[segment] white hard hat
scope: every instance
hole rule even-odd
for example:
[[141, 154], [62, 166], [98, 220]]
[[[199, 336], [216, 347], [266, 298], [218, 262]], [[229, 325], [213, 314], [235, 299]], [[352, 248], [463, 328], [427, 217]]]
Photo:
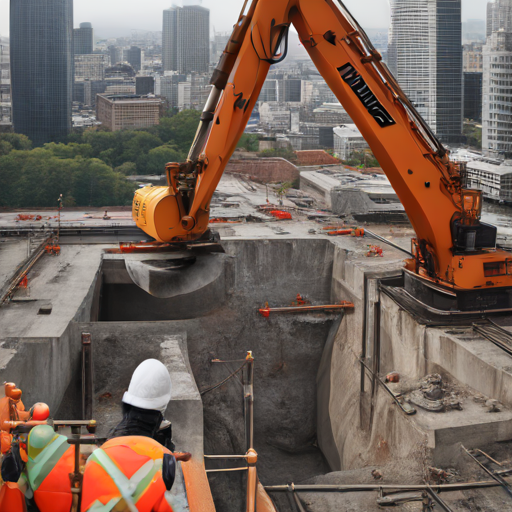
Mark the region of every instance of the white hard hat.
[[140, 364], [135, 370], [132, 376], [128, 390], [124, 395], [122, 401], [127, 404], [144, 409], [153, 410], [159, 410], [164, 414], [171, 397], [171, 381], [169, 373], [164, 364], [155, 359], [147, 359]]

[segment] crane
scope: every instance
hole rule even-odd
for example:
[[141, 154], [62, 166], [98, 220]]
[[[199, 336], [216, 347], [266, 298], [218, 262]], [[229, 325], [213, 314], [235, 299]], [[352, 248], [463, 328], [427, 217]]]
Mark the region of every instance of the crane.
[[407, 98], [365, 33], [340, 0], [246, 0], [229, 40], [211, 79], [212, 90], [201, 116], [200, 123], [186, 162], [166, 164], [167, 187], [144, 187], [135, 193], [132, 211], [136, 224], [159, 242], [183, 242], [197, 239], [207, 230], [211, 198], [253, 110], [270, 67], [284, 58], [287, 50], [287, 36], [290, 26], [294, 26], [302, 43], [322, 76], [363, 135], [391, 183], [405, 209], [416, 235], [412, 240], [412, 257], [405, 262], [404, 273], [410, 290], [415, 293], [421, 288], [426, 296], [440, 295], [432, 304], [456, 296], [456, 308], [475, 311], [504, 310], [512, 308], [512, 255], [496, 247], [497, 227], [481, 222], [482, 196], [480, 191], [464, 188], [464, 165], [451, 161], [447, 151]]

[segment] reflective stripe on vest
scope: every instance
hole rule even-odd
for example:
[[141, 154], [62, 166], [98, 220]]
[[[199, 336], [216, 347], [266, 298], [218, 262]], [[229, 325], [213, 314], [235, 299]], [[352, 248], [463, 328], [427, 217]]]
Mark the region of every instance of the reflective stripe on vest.
[[36, 491], [41, 484], [53, 469], [59, 460], [64, 454], [70, 446], [67, 442], [67, 437], [60, 435], [55, 439], [37, 455], [35, 459], [29, 459], [27, 463], [27, 469], [28, 477], [32, 490]]
[[157, 472], [161, 470], [162, 466], [162, 459], [155, 460], [151, 459], [144, 464], [134, 473], [130, 479], [122, 472], [103, 449], [96, 449], [90, 457], [88, 461], [93, 461], [103, 468], [119, 490], [121, 497], [114, 498], [104, 505], [97, 499], [88, 510], [88, 512], [110, 512], [121, 499], [124, 499], [129, 509], [133, 512], [138, 512], [135, 504], [146, 489]]

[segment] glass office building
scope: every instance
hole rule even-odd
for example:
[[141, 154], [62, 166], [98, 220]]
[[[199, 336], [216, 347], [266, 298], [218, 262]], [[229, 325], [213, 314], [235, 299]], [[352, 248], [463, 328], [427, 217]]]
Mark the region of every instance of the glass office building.
[[388, 52], [389, 67], [403, 89], [424, 119], [442, 141], [455, 143], [463, 141], [462, 133], [463, 87], [463, 66], [461, 10], [461, 0], [391, 0], [391, 22]]
[[72, 89], [73, 75], [73, 50], [72, 46], [73, 22], [73, 0], [10, 0], [10, 32], [12, 103], [12, 113], [14, 132], [27, 135], [36, 146], [46, 142], [62, 140], [69, 132], [71, 128]]
[[92, 54], [94, 49], [93, 38], [93, 31], [92, 24], [88, 22], [85, 22], [80, 24], [79, 28], [74, 29], [73, 46], [74, 44], [74, 55], [88, 54]]
[[[186, 1], [183, 7], [174, 6], [169, 9], [163, 11], [162, 55], [163, 71], [176, 71], [187, 74], [192, 72], [207, 73], [209, 69], [210, 35], [209, 36], [210, 24], [209, 10], [198, 5], [189, 5]], [[195, 1], [200, 4], [200, 0]]]

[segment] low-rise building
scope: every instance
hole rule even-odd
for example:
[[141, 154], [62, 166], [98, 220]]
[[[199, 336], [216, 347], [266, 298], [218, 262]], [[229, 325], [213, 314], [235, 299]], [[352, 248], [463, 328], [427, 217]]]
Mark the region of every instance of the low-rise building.
[[352, 153], [356, 151], [362, 151], [370, 148], [355, 124], [346, 124], [348, 125], [343, 125], [333, 128], [334, 136], [334, 152], [337, 157], [343, 160], [349, 159]]
[[469, 188], [481, 190], [485, 198], [502, 202], [512, 202], [512, 166], [508, 162], [501, 165], [497, 165], [483, 161], [472, 161], [466, 163], [465, 180], [465, 185]]
[[97, 120], [101, 122], [104, 126], [113, 131], [124, 129], [132, 129], [145, 128], [159, 124], [160, 118], [163, 112], [163, 100], [160, 98], [151, 98], [134, 95], [117, 95], [101, 94], [97, 96], [96, 112], [97, 110]]

